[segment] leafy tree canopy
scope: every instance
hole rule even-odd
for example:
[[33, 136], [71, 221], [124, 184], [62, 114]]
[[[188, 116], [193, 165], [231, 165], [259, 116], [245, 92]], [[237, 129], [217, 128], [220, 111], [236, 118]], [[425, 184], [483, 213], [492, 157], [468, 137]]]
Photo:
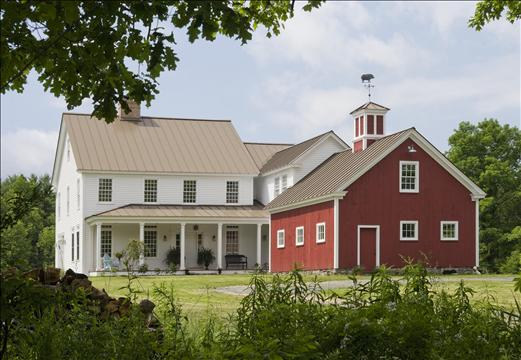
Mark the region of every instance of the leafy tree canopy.
[[496, 119], [485, 119], [476, 125], [466, 122], [460, 123], [459, 127], [449, 139], [450, 149], [447, 154], [448, 158], [487, 193], [487, 197], [481, 201], [481, 228], [482, 256], [484, 263], [494, 270], [509, 256], [514, 249], [521, 248], [517, 243], [521, 240], [515, 227], [521, 224], [521, 133], [520, 129], [506, 125], [500, 125]]
[[517, 20], [521, 19], [521, 1], [517, 0], [483, 0], [478, 3], [473, 17], [469, 21], [469, 26], [479, 31], [489, 22], [500, 19], [503, 15], [509, 23], [513, 23]]
[[[116, 1], [65, 1], [7, 0], [0, 3], [1, 26], [0, 55], [1, 65], [1, 93], [11, 90], [22, 92], [26, 83], [29, 72], [34, 69], [45, 89], [57, 96], [64, 96], [68, 109], [79, 106], [85, 98], [92, 99], [94, 107], [93, 115], [111, 122], [117, 116], [116, 103], [120, 104], [128, 111], [126, 97], [149, 105], [157, 92], [157, 79], [163, 71], [175, 69], [179, 59], [175, 51], [176, 39], [183, 30], [191, 43], [200, 39], [214, 41], [218, 35], [238, 39], [243, 45], [252, 38], [252, 32], [260, 26], [266, 29], [268, 37], [279, 34], [285, 21], [293, 16], [294, 0], [257, 0], [253, 1], [239, 0], [192, 1], [182, 0]], [[319, 6], [323, 0], [308, 0], [303, 6], [304, 10], [309, 11]]]

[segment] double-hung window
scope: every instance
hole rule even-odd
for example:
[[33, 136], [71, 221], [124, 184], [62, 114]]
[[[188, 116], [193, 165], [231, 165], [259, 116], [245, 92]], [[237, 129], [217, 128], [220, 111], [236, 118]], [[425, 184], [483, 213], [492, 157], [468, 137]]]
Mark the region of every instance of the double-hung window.
[[78, 230], [76, 233], [76, 260], [79, 260], [80, 254], [80, 234]]
[[303, 246], [304, 244], [304, 227], [302, 226], [298, 226], [300, 227], [296, 227], [295, 241], [295, 245], [298, 246]]
[[278, 230], [277, 233], [277, 248], [284, 248], [285, 246], [285, 235], [284, 230]]
[[323, 243], [326, 241], [325, 234], [325, 223], [317, 223], [316, 226], [316, 243]]
[[75, 255], [75, 237], [74, 232], [72, 232], [71, 237], [71, 261], [74, 261]]
[[418, 240], [418, 221], [400, 221], [400, 240], [405, 241], [414, 241]]
[[226, 231], [226, 244], [225, 251], [226, 249], [226, 254], [235, 254], [239, 253], [239, 245], [238, 226], [236, 225], [228, 225]]
[[280, 193], [280, 177], [276, 177], [274, 180], [274, 193], [275, 197], [279, 195]]
[[144, 256], [147, 257], [156, 257], [157, 255], [157, 227], [155, 226], [149, 225], [145, 225], [144, 232]]
[[458, 239], [458, 222], [456, 221], [441, 221], [440, 229], [441, 235], [440, 233], [441, 239], [441, 240], [446, 241], [457, 241]]
[[101, 253], [101, 257], [104, 257], [105, 255], [112, 256], [112, 229], [110, 225], [102, 225], [101, 232], [101, 250], [100, 248]]
[[400, 161], [400, 192], [411, 193], [415, 193], [419, 192], [419, 161]]
[[157, 187], [158, 189], [157, 183], [157, 179], [145, 179], [144, 182], [144, 202], [153, 203], [157, 202]]
[[186, 203], [196, 203], [196, 190], [197, 186], [196, 184], [196, 180], [184, 180], [183, 187], [183, 202]]
[[112, 179], [110, 178], [100, 178], [98, 184], [98, 201], [101, 202], [112, 202]]
[[281, 184], [281, 192], [283, 192], [288, 188], [287, 175], [283, 175], [282, 177]]
[[239, 197], [239, 182], [237, 181], [227, 181], [226, 184], [226, 203], [238, 203]]

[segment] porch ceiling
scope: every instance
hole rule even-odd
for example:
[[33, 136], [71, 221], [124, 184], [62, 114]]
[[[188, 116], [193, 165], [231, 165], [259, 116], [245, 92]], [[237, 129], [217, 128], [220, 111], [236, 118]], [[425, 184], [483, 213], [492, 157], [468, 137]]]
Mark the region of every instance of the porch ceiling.
[[105, 218], [109, 217], [112, 218], [245, 218], [243, 219], [253, 218], [257, 219], [262, 218], [269, 218], [269, 214], [261, 203], [256, 202], [250, 206], [226, 205], [158, 205], [130, 204], [90, 216], [87, 219], [100, 217]]

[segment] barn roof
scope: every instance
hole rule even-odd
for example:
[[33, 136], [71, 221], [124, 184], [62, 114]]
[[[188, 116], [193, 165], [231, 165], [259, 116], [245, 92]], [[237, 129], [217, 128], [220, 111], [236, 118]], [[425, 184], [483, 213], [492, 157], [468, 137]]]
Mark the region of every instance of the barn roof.
[[293, 146], [293, 144], [282, 144], [266, 143], [262, 143], [244, 142], [245, 145], [252, 158], [260, 170], [268, 161], [275, 153]]
[[370, 110], [390, 110], [390, 109], [386, 107], [370, 101], [357, 108], [350, 113], [351, 115], [357, 112], [357, 111], [365, 109]]
[[149, 117], [142, 117], [140, 121], [127, 121], [117, 120], [110, 124], [83, 114], [64, 113], [62, 122], [70, 138], [74, 156], [80, 171], [109, 171], [163, 173], [241, 174], [258, 175], [258, 168], [229, 120], [207, 120]]

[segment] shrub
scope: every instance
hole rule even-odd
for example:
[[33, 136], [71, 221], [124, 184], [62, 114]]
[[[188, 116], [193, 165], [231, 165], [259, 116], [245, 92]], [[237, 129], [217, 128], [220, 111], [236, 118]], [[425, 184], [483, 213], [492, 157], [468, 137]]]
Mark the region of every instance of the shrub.
[[208, 270], [209, 266], [215, 259], [215, 257], [212, 249], [208, 248], [201, 247], [198, 251], [197, 260], [198, 265], [204, 265], [205, 269]]
[[149, 269], [147, 264], [145, 263], [144, 263], [140, 265], [138, 269], [138, 272], [143, 274], [144, 273], [148, 272]]
[[178, 247], [170, 247], [166, 254], [166, 257], [164, 261], [168, 266], [171, 270], [173, 266], [177, 267], [180, 263], [180, 248]]

